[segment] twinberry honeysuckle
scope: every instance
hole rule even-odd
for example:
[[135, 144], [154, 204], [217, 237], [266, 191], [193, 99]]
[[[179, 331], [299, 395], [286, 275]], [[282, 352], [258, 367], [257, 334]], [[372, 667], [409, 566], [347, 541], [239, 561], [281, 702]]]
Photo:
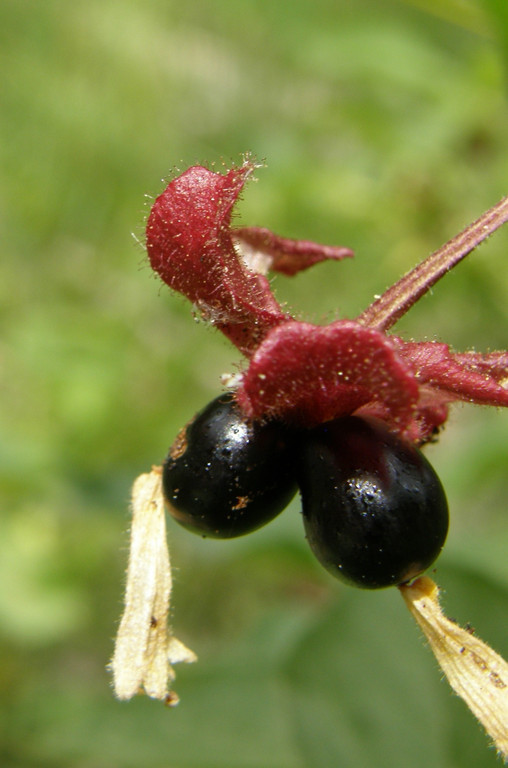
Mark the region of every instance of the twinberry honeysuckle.
[[[265, 274], [270, 270], [291, 276], [323, 260], [340, 260], [353, 255], [349, 249], [283, 238], [262, 227], [231, 227], [232, 210], [245, 183], [257, 165], [249, 159], [222, 174], [196, 165], [171, 181], [153, 205], [147, 222], [146, 243], [151, 266], [170, 287], [186, 296], [204, 319], [224, 333], [246, 358], [244, 369], [234, 380], [236, 401], [248, 419], [277, 419], [303, 430], [346, 415], [375, 416], [406, 440], [419, 446], [432, 438], [448, 417], [448, 406], [455, 401], [508, 407], [508, 351], [455, 353], [446, 344], [434, 341], [406, 341], [387, 332], [438, 280], [508, 220], [508, 198], [504, 198], [469, 227], [422, 262], [380, 296], [358, 318], [338, 320], [325, 326], [299, 321], [279, 306]], [[140, 690], [173, 706], [179, 699], [167, 686], [174, 678], [172, 663], [195, 660], [196, 656], [173, 636], [167, 626], [171, 579], [166, 540], [160, 467], [138, 478], [133, 488], [131, 546], [124, 611], [111, 664], [116, 696], [126, 700]], [[487, 645], [445, 617], [439, 605], [437, 587], [428, 577], [424, 576], [398, 587], [422, 630], [453, 689], [459, 694], [484, 726], [502, 757], [508, 758], [508, 664]]]

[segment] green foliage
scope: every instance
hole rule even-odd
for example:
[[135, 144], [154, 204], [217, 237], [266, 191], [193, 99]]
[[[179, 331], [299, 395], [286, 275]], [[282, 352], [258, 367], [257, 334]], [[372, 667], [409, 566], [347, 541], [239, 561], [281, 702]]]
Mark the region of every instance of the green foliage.
[[[175, 166], [234, 159], [247, 150], [267, 161], [239, 208], [241, 222], [268, 226], [284, 235], [353, 246], [357, 258], [341, 264], [325, 264], [292, 280], [276, 278], [277, 294], [304, 316], [317, 321], [358, 314], [376, 294], [508, 192], [507, 23], [506, 0], [357, 0], [273, 2], [90, 0], [86, 3], [4, 0], [0, 8], [1, 119], [0, 130], [2, 259], [0, 265], [1, 372], [0, 471], [0, 763], [8, 768], [171, 766], [177, 768], [289, 768], [378, 765], [481, 768], [497, 764], [483, 734], [444, 683], [395, 589], [371, 594], [340, 587], [313, 562], [304, 542], [297, 501], [283, 516], [255, 535], [229, 542], [202, 541], [170, 526], [175, 574], [174, 630], [201, 658], [195, 666], [177, 669], [181, 705], [174, 712], [145, 699], [122, 705], [113, 700], [105, 671], [120, 610], [130, 485], [135, 476], [161, 460], [180, 426], [219, 391], [219, 375], [240, 362], [227, 343], [193, 319], [188, 307], [155, 282], [131, 233], [142, 241], [146, 194], [156, 195]], [[501, 654], [508, 655], [505, 620], [508, 591], [506, 507], [507, 414], [463, 407], [456, 410], [443, 437], [427, 452], [448, 489], [453, 525], [437, 571], [448, 613], [472, 624]], [[405, 336], [440, 338], [460, 348], [506, 348], [507, 234], [502, 231], [436, 288], [396, 329]]]

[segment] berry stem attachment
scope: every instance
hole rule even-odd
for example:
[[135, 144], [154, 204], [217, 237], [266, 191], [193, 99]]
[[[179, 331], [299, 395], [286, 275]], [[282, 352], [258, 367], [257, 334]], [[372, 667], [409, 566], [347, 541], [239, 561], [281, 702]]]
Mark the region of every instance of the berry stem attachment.
[[175, 676], [171, 665], [180, 661], [191, 662], [196, 660], [196, 656], [172, 635], [168, 627], [168, 615], [172, 583], [166, 535], [165, 514], [161, 486], [161, 469], [154, 467], [150, 473], [140, 475], [135, 481], [132, 492], [132, 519], [130, 549], [125, 598], [125, 607], [118, 631], [113, 658], [110, 665], [115, 695], [122, 700], [130, 699], [137, 693], [144, 692], [152, 698], [163, 700], [172, 707], [178, 703], [178, 696], [167, 687]]
[[398, 587], [411, 613], [424, 633], [439, 664], [453, 690], [461, 697], [488, 733], [500, 755], [508, 762], [508, 664], [484, 642], [446, 617], [443, 613], [438, 600], [439, 590], [437, 586], [430, 578], [424, 576], [411, 583]]
[[366, 309], [357, 319], [360, 324], [384, 332], [388, 330], [436, 283], [449, 271], [508, 220], [508, 195], [487, 211], [476, 221], [411, 270]]

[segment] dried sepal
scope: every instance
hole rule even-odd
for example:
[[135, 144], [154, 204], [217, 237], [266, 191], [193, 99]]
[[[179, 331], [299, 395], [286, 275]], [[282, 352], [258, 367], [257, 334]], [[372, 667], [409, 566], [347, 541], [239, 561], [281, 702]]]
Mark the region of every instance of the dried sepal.
[[430, 578], [424, 576], [419, 578], [411, 584], [399, 587], [407, 606], [425, 635], [438, 662], [452, 688], [465, 702], [489, 735], [500, 755], [507, 761], [508, 757], [508, 664], [486, 644], [466, 629], [462, 628], [444, 615], [439, 603], [439, 589]]
[[178, 704], [178, 696], [167, 687], [175, 676], [171, 665], [180, 661], [191, 662], [196, 660], [196, 655], [172, 635], [168, 626], [168, 615], [172, 583], [166, 532], [164, 504], [161, 487], [161, 468], [153, 468], [150, 473], [140, 475], [134, 483], [132, 491], [132, 517], [129, 560], [128, 564], [124, 611], [117, 634], [114, 653], [110, 666], [113, 676], [113, 686], [115, 694], [121, 700], [131, 699], [137, 693], [144, 692], [152, 698], [163, 700], [170, 705]]

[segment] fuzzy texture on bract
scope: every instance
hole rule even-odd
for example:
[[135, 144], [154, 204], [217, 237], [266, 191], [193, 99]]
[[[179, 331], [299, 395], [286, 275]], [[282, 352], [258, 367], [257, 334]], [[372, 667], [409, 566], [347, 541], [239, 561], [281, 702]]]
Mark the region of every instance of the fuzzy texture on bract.
[[482, 354], [476, 352], [454, 353], [447, 344], [431, 341], [405, 341], [386, 332], [431, 286], [508, 219], [508, 197], [501, 201], [467, 229], [414, 268], [373, 303], [357, 319], [336, 321], [324, 326], [299, 321], [284, 311], [275, 298], [265, 274], [269, 269], [291, 276], [321, 261], [353, 256], [350, 249], [282, 238], [262, 227], [231, 227], [232, 209], [255, 165], [247, 158], [242, 165], [221, 174], [196, 165], [174, 179], [156, 200], [148, 217], [146, 239], [151, 266], [170, 287], [186, 296], [205, 319], [224, 333], [248, 359], [236, 394], [239, 405], [249, 417], [260, 419], [278, 418], [295, 425], [312, 426], [353, 413], [376, 416], [407, 439], [419, 445], [430, 439], [446, 420], [450, 403], [457, 401], [508, 407], [508, 351]]

